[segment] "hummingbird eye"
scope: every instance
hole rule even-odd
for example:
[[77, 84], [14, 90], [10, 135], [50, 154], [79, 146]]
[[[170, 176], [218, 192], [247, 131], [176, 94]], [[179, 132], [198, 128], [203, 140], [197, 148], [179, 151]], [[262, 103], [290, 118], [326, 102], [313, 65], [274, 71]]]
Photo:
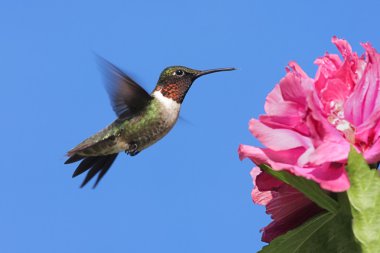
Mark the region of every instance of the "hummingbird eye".
[[176, 70], [173, 74], [173, 75], [182, 76], [184, 75], [184, 71], [179, 69], [180, 70]]

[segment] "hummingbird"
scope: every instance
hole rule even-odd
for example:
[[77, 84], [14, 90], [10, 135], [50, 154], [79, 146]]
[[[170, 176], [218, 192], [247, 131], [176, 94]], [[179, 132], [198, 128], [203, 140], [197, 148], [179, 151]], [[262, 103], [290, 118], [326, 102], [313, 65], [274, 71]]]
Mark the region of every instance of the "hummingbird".
[[87, 174], [80, 187], [84, 186], [93, 178], [98, 175], [93, 187], [95, 188], [111, 166], [120, 152], [125, 152], [127, 155], [134, 156], [158, 141], [166, 135], [173, 127], [177, 121], [182, 103], [188, 91], [196, 79], [205, 75], [217, 72], [235, 70], [235, 68], [220, 68], [208, 70], [197, 70], [182, 66], [173, 66], [165, 68], [161, 73], [155, 88], [150, 94], [129, 76], [116, 66], [102, 58], [106, 66], [107, 74], [106, 90], [107, 90], [113, 110], [117, 114], [117, 119], [102, 130], [81, 142], [67, 153], [68, 158], [64, 164], [68, 164], [81, 161], [71, 177], [75, 177], [87, 171]]

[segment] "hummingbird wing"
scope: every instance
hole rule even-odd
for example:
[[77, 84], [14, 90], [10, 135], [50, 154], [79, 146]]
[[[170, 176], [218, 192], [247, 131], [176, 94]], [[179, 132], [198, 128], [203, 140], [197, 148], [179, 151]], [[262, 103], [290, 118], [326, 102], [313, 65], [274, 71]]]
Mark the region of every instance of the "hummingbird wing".
[[116, 66], [104, 59], [100, 57], [101, 61], [103, 62], [106, 67], [106, 89], [109, 95], [113, 109], [119, 118], [120, 119], [128, 119], [145, 108], [152, 99], [151, 95], [135, 81]]
[[[105, 67], [107, 80], [106, 85], [106, 89], [109, 95], [113, 109], [117, 115], [119, 120], [129, 119], [146, 107], [153, 98], [138, 84], [130, 77], [114, 65], [99, 56], [99, 58]], [[105, 145], [109, 147], [113, 145], [115, 141], [115, 134], [109, 134], [112, 125], [82, 142], [76, 147], [68, 152], [69, 159], [64, 163], [67, 164], [77, 162], [82, 160], [78, 167], [74, 172], [73, 177], [88, 171], [86, 176], [81, 186], [82, 187], [88, 183], [92, 178], [98, 175], [98, 176], [94, 185], [95, 188], [102, 178], [107, 172], [117, 157], [118, 153], [106, 155], [97, 155], [96, 153], [97, 149]], [[93, 148], [94, 154], [85, 155], [80, 153], [84, 150], [91, 151]]]

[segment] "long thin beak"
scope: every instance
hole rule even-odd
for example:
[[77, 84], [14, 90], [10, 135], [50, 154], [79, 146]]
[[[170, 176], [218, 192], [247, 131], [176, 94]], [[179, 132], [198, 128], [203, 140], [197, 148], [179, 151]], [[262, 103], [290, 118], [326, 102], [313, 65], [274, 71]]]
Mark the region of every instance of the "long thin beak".
[[225, 71], [229, 71], [236, 70], [235, 68], [217, 68], [219, 69], [214, 69], [201, 71], [194, 77], [197, 78], [201, 76], [217, 72]]

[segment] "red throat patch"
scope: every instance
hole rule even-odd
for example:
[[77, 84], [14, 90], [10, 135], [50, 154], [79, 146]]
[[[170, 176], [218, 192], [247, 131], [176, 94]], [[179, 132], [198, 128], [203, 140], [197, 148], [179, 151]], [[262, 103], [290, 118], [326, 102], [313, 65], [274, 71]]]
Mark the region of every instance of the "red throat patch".
[[169, 84], [162, 86], [158, 86], [156, 89], [156, 91], [160, 91], [162, 94], [164, 96], [172, 99], [178, 103], [182, 103], [185, 93], [180, 88], [178, 84]]

